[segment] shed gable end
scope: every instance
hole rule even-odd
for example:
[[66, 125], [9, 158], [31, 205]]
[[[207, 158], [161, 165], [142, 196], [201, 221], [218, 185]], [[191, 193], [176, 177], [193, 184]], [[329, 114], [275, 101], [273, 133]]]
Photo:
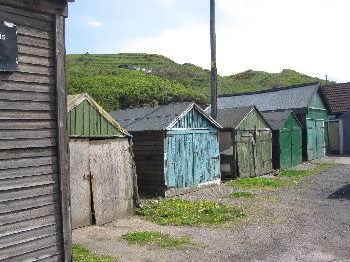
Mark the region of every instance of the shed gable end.
[[327, 110], [327, 109], [324, 102], [319, 93], [316, 93], [312, 99], [311, 103], [310, 104], [310, 108], [314, 109], [318, 109]]
[[68, 112], [68, 127], [69, 135], [73, 137], [126, 137], [118, 129], [111, 124], [94, 108], [86, 100]]
[[247, 114], [247, 115], [236, 128], [241, 129], [260, 128], [269, 128], [268, 124], [267, 123], [263, 117], [259, 114], [257, 110], [252, 110], [251, 112]]
[[191, 110], [176, 123], [172, 129], [184, 129], [182, 128], [191, 129], [203, 129], [201, 128], [208, 129], [216, 129], [216, 127], [195, 108], [192, 108]]

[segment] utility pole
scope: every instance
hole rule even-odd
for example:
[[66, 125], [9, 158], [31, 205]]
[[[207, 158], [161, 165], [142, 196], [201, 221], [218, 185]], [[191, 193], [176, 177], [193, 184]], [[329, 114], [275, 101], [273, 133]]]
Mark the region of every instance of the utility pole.
[[217, 75], [216, 54], [216, 38], [215, 7], [215, 0], [210, 0], [210, 28], [211, 50], [211, 115], [215, 120], [217, 117], [217, 95], [218, 97], [217, 90]]

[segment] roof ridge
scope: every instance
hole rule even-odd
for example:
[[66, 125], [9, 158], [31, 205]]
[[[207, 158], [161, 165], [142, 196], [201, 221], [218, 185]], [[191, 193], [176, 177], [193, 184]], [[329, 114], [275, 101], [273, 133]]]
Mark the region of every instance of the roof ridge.
[[295, 85], [275, 87], [273, 88], [263, 90], [248, 92], [237, 93], [229, 94], [225, 94], [218, 96], [221, 97], [230, 97], [246, 95], [251, 95], [258, 94], [269, 93], [279, 91], [286, 90], [303, 87], [318, 85], [320, 85], [320, 82], [311, 82], [309, 83], [297, 84]]

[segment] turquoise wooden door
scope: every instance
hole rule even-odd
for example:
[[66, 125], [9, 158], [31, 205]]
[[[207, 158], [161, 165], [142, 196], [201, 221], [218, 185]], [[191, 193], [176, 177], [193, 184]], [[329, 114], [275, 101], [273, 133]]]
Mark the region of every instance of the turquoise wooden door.
[[209, 182], [215, 180], [220, 179], [220, 159], [219, 155], [220, 155], [218, 143], [218, 137], [217, 133], [199, 133], [193, 135], [194, 141], [194, 181], [196, 185]]
[[220, 178], [220, 162], [219, 153], [218, 134], [215, 132], [212, 133], [208, 131], [202, 131], [200, 132], [196, 132], [184, 134], [174, 134], [168, 135], [166, 145], [167, 145], [166, 152], [165, 182], [167, 187], [180, 188], [192, 187], [197, 185], [215, 180]]
[[186, 134], [184, 135], [180, 134], [178, 135], [169, 135], [167, 139], [167, 146], [166, 167], [166, 171], [165, 182], [168, 187], [181, 188], [190, 187], [194, 185], [193, 166], [193, 134]]

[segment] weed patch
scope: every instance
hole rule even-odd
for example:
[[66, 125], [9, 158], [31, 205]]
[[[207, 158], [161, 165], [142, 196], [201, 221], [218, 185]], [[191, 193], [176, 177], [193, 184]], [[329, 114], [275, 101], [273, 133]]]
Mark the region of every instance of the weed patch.
[[273, 190], [284, 186], [288, 183], [286, 181], [278, 178], [253, 177], [255, 178], [244, 178], [235, 180], [230, 182], [232, 186], [239, 188], [254, 189], [258, 189]]
[[162, 248], [168, 248], [166, 249], [177, 248], [182, 248], [187, 246], [193, 246], [194, 245], [190, 238], [190, 237], [185, 236], [179, 237], [174, 237], [168, 234], [164, 234], [160, 232], [147, 231], [145, 232], [135, 232], [123, 235], [121, 238], [126, 241], [130, 244], [149, 245], [156, 245]]
[[249, 192], [234, 192], [229, 195], [233, 198], [253, 198], [254, 196], [255, 195]]
[[316, 167], [312, 169], [306, 170], [286, 170], [282, 171], [279, 175], [281, 177], [300, 177], [311, 176], [319, 174], [324, 171], [326, 171], [336, 166], [337, 165], [331, 164], [321, 164]]
[[109, 256], [99, 255], [91, 253], [89, 250], [84, 247], [80, 245], [75, 245], [77, 244], [73, 245], [73, 261], [76, 262], [117, 262], [121, 261], [117, 258]]
[[166, 200], [152, 201], [148, 202], [143, 206], [137, 209], [137, 214], [147, 220], [162, 225], [195, 225], [214, 224], [218, 224], [233, 220], [237, 218], [244, 218], [245, 214], [241, 208], [236, 206], [228, 206], [209, 201], [201, 201], [195, 202], [187, 200], [175, 199], [164, 199]]

